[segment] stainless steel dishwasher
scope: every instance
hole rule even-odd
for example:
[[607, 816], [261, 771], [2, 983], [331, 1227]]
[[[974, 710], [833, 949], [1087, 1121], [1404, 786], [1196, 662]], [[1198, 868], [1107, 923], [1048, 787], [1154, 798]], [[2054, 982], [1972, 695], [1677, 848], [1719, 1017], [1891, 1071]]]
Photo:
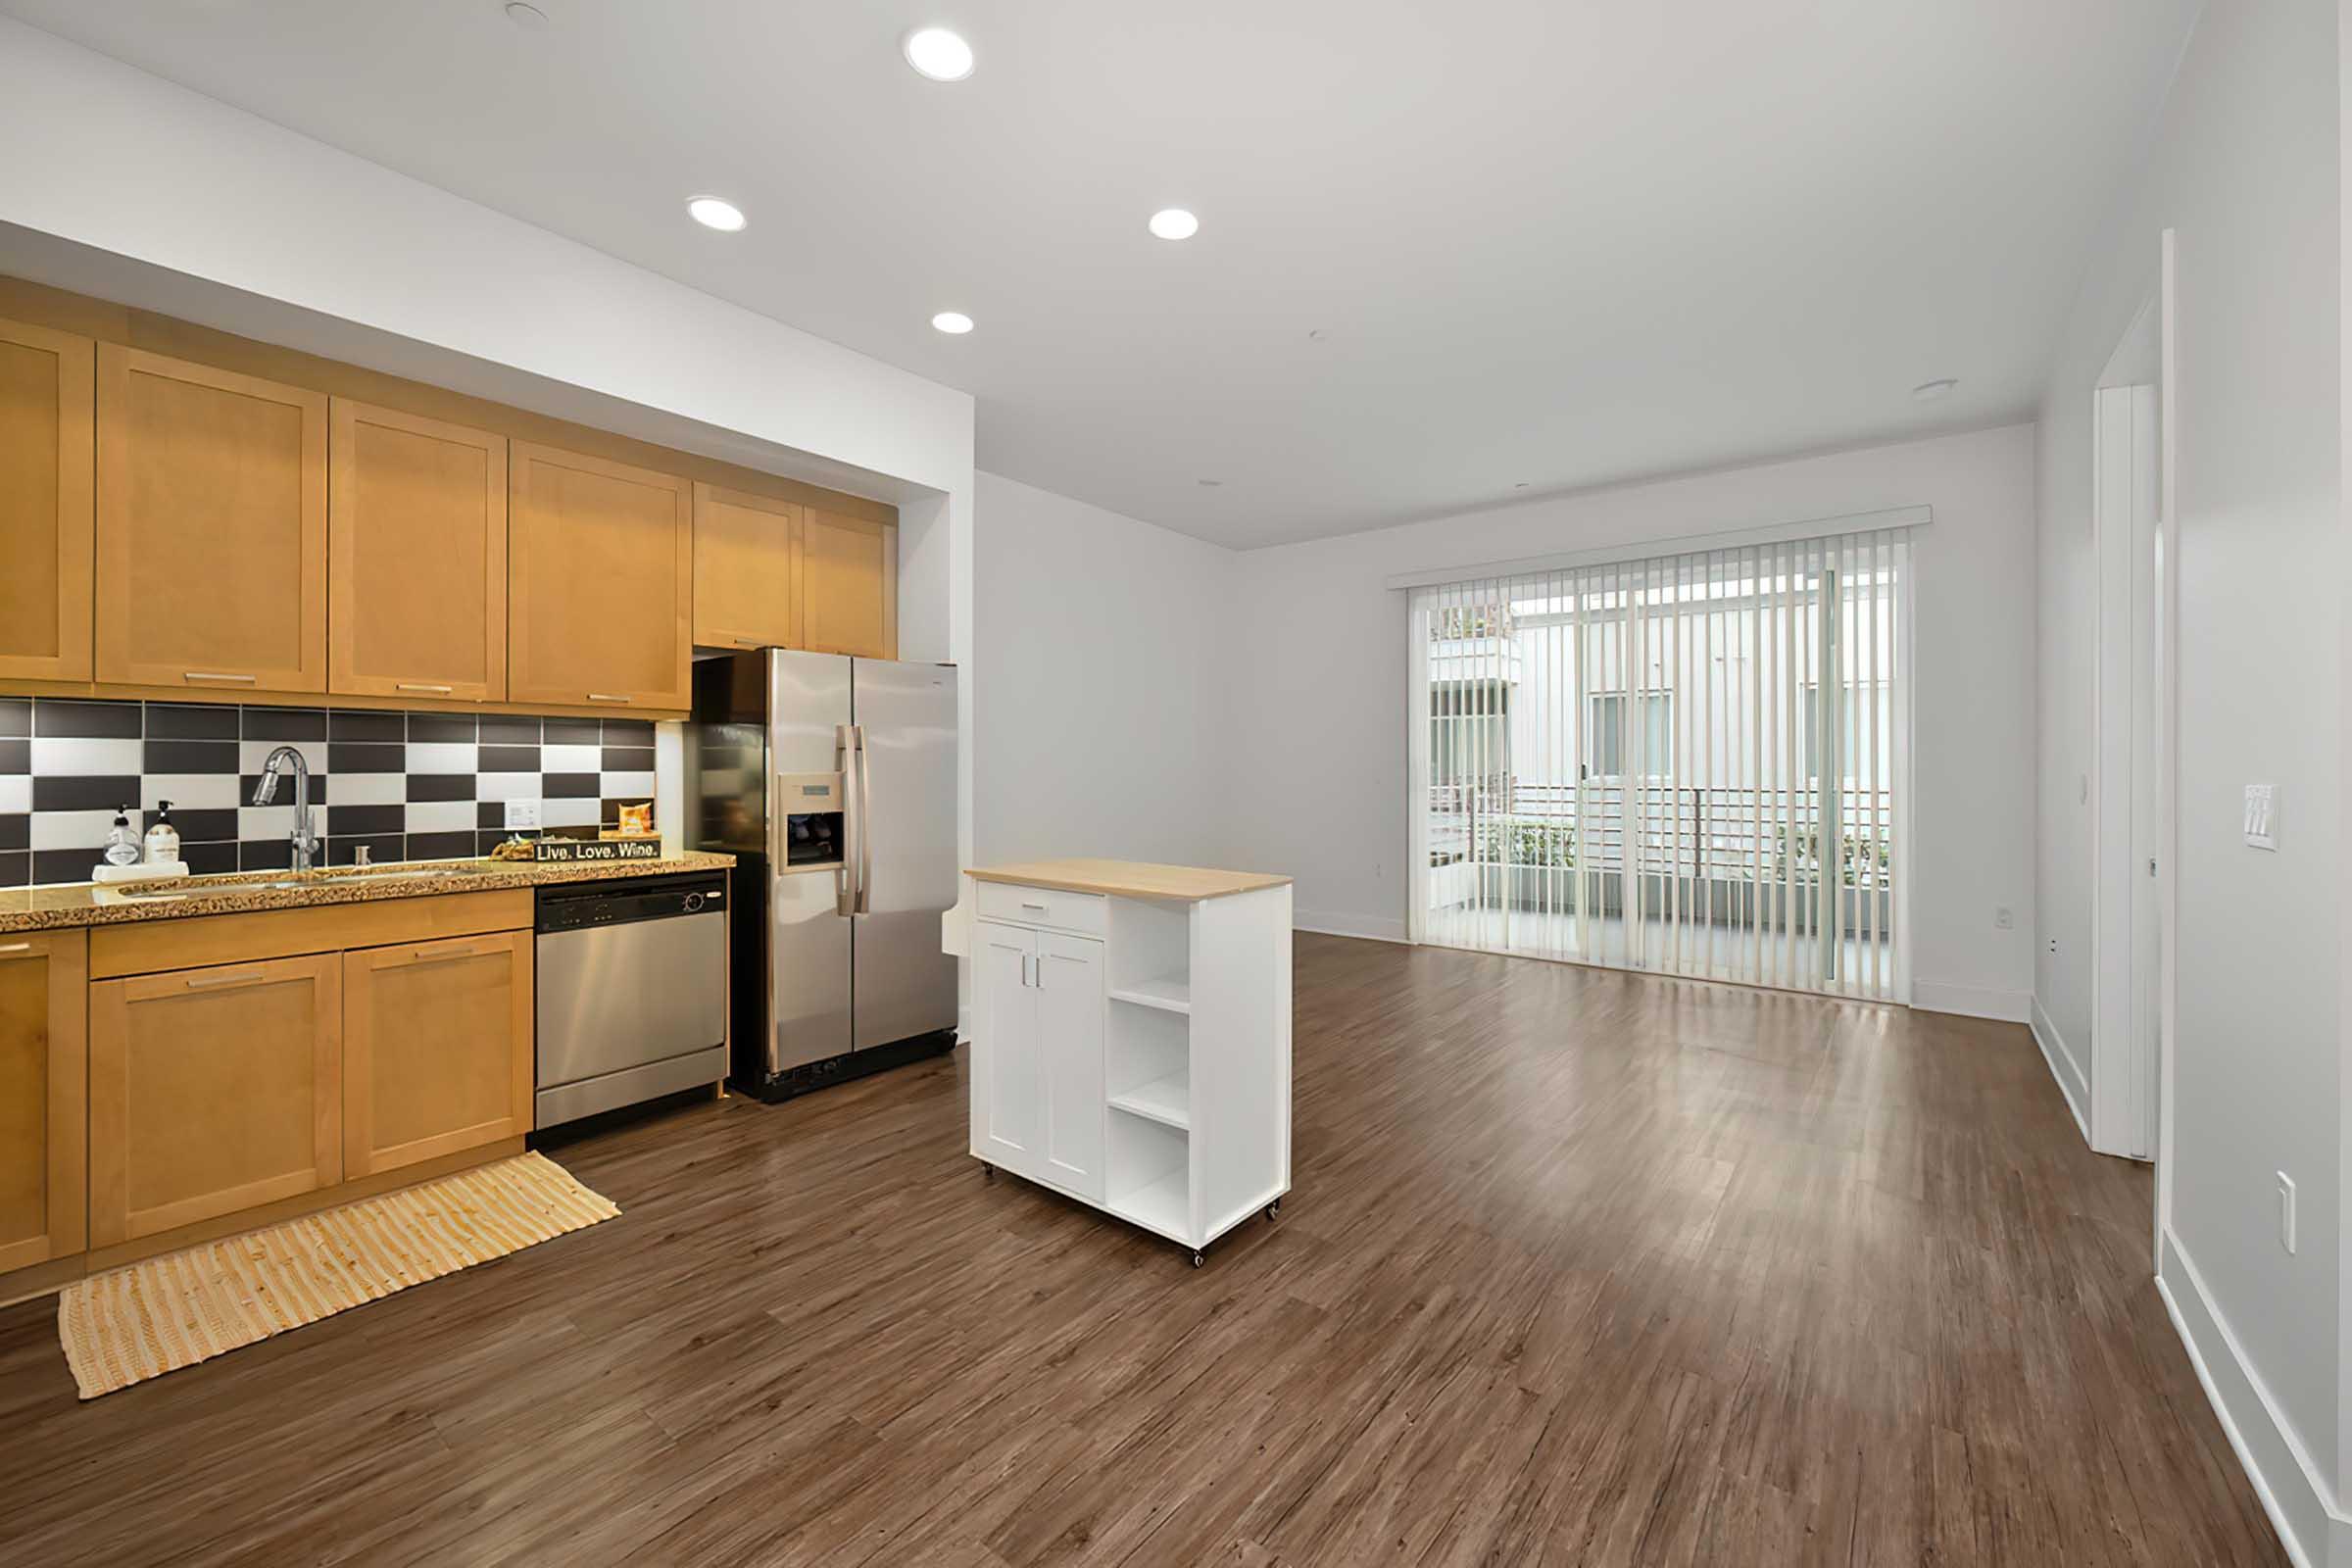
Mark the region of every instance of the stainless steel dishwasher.
[[718, 1084], [728, 1072], [726, 1030], [728, 939], [725, 873], [706, 872], [542, 887], [536, 900], [536, 1127], [544, 1128], [696, 1086]]

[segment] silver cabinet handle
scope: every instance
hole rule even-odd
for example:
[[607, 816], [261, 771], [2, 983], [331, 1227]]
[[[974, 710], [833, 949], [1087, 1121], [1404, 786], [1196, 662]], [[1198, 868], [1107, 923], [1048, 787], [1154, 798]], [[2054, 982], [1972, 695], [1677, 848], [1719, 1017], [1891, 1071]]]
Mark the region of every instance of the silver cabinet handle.
[[1049, 908], [1048, 905], [1042, 903], [1022, 902], [1020, 907], [1027, 909], [1043, 912]]
[[589, 702], [629, 705], [633, 700], [631, 696], [590, 692], [585, 695]]
[[256, 683], [258, 676], [248, 673], [235, 673], [188, 671], [182, 673], [185, 680], [192, 681], [248, 684]]
[[396, 682], [396, 689], [403, 691], [447, 695], [453, 691], [453, 687], [448, 684], [417, 682]]
[[0, 945], [0, 955], [25, 953], [31, 951], [33, 944], [28, 941]]
[[265, 978], [265, 972], [257, 968], [229, 972], [216, 975], [191, 977], [185, 981], [186, 989], [204, 989], [249, 983]]

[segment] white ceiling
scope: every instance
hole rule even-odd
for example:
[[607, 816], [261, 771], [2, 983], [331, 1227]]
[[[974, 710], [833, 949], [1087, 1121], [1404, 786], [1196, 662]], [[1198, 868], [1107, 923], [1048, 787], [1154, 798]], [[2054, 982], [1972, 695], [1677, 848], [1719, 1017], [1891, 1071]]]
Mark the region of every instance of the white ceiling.
[[[0, 0], [1, 10], [284, 124], [977, 396], [980, 466], [1205, 538], [1247, 547], [1351, 530], [1616, 478], [2025, 416], [2108, 196], [2153, 119], [2198, 0], [537, 0], [554, 24], [524, 32], [491, 0]], [[906, 27], [940, 21], [966, 33], [980, 63], [964, 83], [925, 82], [897, 54]], [[748, 231], [723, 237], [687, 220], [683, 201], [721, 192], [750, 213]], [[1200, 237], [1176, 245], [1150, 237], [1144, 220], [1167, 204], [1199, 212]], [[972, 314], [979, 330], [948, 339], [927, 323], [943, 308]], [[1912, 385], [1956, 375], [1953, 398], [1918, 405]]]

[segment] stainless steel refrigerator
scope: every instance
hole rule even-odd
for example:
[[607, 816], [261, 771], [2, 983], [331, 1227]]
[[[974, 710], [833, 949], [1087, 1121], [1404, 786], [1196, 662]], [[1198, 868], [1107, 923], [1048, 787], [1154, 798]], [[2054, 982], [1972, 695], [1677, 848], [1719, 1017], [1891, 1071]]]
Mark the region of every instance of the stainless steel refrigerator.
[[732, 987], [733, 1081], [745, 1091], [772, 1101], [952, 1048], [958, 1005], [956, 960], [941, 953], [940, 917], [958, 898], [956, 808], [957, 675], [956, 667], [765, 649], [704, 659], [694, 665], [694, 715], [685, 735], [686, 822], [699, 847], [736, 855]]

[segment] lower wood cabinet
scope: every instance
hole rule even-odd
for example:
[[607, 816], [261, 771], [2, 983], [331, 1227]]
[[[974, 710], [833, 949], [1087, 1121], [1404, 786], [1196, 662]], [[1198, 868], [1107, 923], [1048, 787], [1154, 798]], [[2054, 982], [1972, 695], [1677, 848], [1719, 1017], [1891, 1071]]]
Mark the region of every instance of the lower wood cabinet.
[[82, 1250], [85, 1230], [86, 1037], [84, 1028], [86, 935], [79, 930], [24, 936], [0, 936], [0, 1275]]
[[519, 931], [350, 952], [342, 955], [344, 1022], [343, 1168], [347, 1181], [522, 1135], [533, 1126], [533, 1012], [532, 933]]
[[334, 1185], [343, 1179], [342, 953], [328, 953], [105, 980], [89, 986], [89, 1243], [94, 1249], [140, 1238]]

